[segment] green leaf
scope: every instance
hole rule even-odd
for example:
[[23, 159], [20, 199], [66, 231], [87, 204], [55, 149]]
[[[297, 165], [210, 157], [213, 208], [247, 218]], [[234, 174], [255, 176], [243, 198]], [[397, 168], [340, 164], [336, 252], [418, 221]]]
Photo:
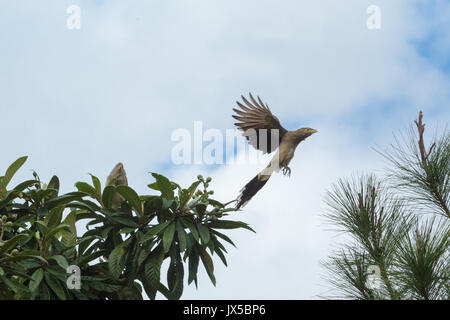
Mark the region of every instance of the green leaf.
[[101, 199], [102, 191], [101, 187], [101, 183], [99, 179], [95, 176], [91, 174], [92, 182], [95, 188], [98, 200], [99, 199]]
[[15, 174], [26, 161], [28, 157], [24, 156], [19, 158], [8, 167], [5, 174], [2, 178], [0, 184], [0, 195], [2, 195], [6, 192], [6, 188], [9, 183]]
[[87, 255], [86, 256], [86, 252], [84, 256], [83, 256], [79, 258], [79, 262], [78, 265], [80, 268], [92, 261], [100, 257], [105, 255], [105, 250], [98, 250], [91, 254]]
[[84, 192], [90, 195], [92, 198], [97, 199], [97, 193], [96, 189], [87, 183], [85, 182], [76, 182], [75, 185], [78, 190], [82, 192]]
[[174, 200], [168, 200], [164, 198], [162, 198], [162, 205], [161, 210], [166, 210], [173, 206]]
[[179, 221], [180, 220], [176, 221], [176, 229], [180, 246], [180, 251], [183, 252], [186, 250], [187, 245], [187, 241], [186, 239], [187, 235], [181, 222]]
[[232, 240], [227, 236], [224, 234], [223, 234], [216, 230], [211, 230], [211, 234], [212, 233], [226, 241], [235, 247], [236, 247], [236, 246]]
[[145, 261], [150, 254], [151, 253], [150, 249], [153, 245], [153, 241], [142, 246], [139, 251], [137, 258], [137, 265], [139, 266], [143, 265]]
[[197, 213], [197, 214], [202, 215], [205, 213], [207, 206], [208, 205], [203, 203], [199, 203], [194, 207]]
[[175, 229], [175, 223], [170, 223], [172, 224], [168, 225], [164, 232], [163, 237], [163, 243], [164, 251], [167, 252], [168, 252], [172, 243], [174, 237]]
[[65, 294], [64, 287], [63, 287], [58, 279], [54, 277], [47, 273], [44, 274], [45, 280], [45, 281], [47, 284], [51, 289], [57, 296], [58, 298], [62, 300], [66, 300], [67, 298]]
[[18, 197], [19, 193], [19, 191], [11, 190], [9, 191], [7, 191], [3, 196], [3, 200], [0, 201], [0, 210], [9, 204], [10, 204], [11, 200], [12, 200]]
[[197, 189], [198, 185], [202, 182], [201, 181], [197, 181], [193, 183], [192, 183], [190, 187], [180, 196], [180, 208], [184, 208], [186, 205], [190, 200], [194, 194]]
[[3, 198], [0, 202], [0, 209], [9, 204], [11, 200], [12, 200], [18, 197], [20, 192], [15, 190], [10, 190], [3, 194]]
[[45, 234], [46, 232], [47, 234], [48, 228], [47, 226], [46, 223], [43, 222], [45, 221], [37, 220], [33, 223], [38, 226], [37, 227], [38, 231], [39, 231]]
[[196, 224], [194, 224], [186, 219], [182, 219], [183, 224], [189, 229], [192, 235], [197, 242], [199, 240], [199, 236], [198, 231], [195, 225]]
[[101, 233], [101, 237], [106, 238], [111, 230], [115, 228], [113, 226], [109, 226], [108, 227], [104, 227], [100, 228], [103, 229]]
[[197, 276], [199, 261], [200, 259], [198, 251], [195, 249], [193, 250], [192, 250], [189, 256], [189, 267], [188, 284], [192, 283], [192, 281], [196, 280]]
[[[16, 293], [18, 292], [18, 289], [13, 281], [4, 276], [0, 276], [0, 283], [2, 283], [2, 282], [7, 285], [9, 289]], [[0, 293], [2, 293], [1, 291]]]
[[167, 273], [167, 281], [171, 294], [169, 298], [177, 300], [181, 297], [183, 291], [183, 287], [184, 269], [179, 250], [172, 250], [171, 257], [171, 261]]
[[145, 201], [144, 210], [145, 215], [149, 215], [154, 213], [161, 209], [163, 204], [162, 198], [158, 197], [153, 197], [151, 198], [150, 198]]
[[208, 199], [209, 203], [213, 206], [218, 206], [220, 208], [224, 208], [225, 206], [226, 205], [216, 200], [210, 199]]
[[157, 292], [158, 291], [157, 288], [151, 285], [150, 282], [149, 278], [144, 275], [141, 275], [139, 279], [140, 279], [143, 285], [145, 291], [147, 295], [151, 300], [155, 300]]
[[161, 191], [160, 190], [159, 186], [157, 182], [155, 182], [151, 184], [146, 185], [149, 187], [149, 188], [157, 191]]
[[63, 230], [62, 234], [62, 242], [67, 246], [72, 246], [76, 244], [77, 234], [76, 226], [77, 212], [75, 211], [71, 211], [67, 216], [64, 221], [64, 224], [68, 226], [68, 230], [64, 232]]
[[45, 217], [44, 221], [46, 224], [48, 228], [53, 228], [60, 224], [61, 223], [62, 215], [62, 214], [64, 210], [64, 206], [60, 206], [50, 210], [50, 213]]
[[108, 220], [110, 220], [116, 223], [130, 227], [135, 228], [139, 227], [139, 225], [134, 221], [132, 216], [127, 216], [123, 215], [121, 216], [112, 216], [108, 217]]
[[55, 175], [53, 175], [49, 183], [48, 184], [48, 189], [53, 189], [57, 191], [58, 194], [60, 186], [59, 178]]
[[210, 279], [214, 286], [216, 285], [216, 280], [214, 274], [214, 267], [213, 262], [211, 257], [208, 253], [202, 246], [198, 245], [197, 247], [200, 253], [200, 257]]
[[35, 291], [39, 286], [43, 278], [44, 274], [44, 273], [43, 269], [39, 268], [40, 269], [35, 270], [33, 274], [32, 275], [32, 279], [34, 279], [30, 281], [29, 286], [30, 291]]
[[197, 223], [197, 228], [199, 232], [201, 240], [202, 240], [203, 244], [208, 244], [210, 240], [210, 233], [209, 229], [205, 226], [203, 224], [199, 223], [198, 225]]
[[215, 238], [213, 239], [214, 245], [214, 252], [216, 252], [220, 259], [221, 259], [225, 266], [227, 266], [227, 262], [224, 254], [222, 250], [226, 251], [222, 244]]
[[67, 269], [69, 265], [65, 257], [61, 255], [55, 255], [49, 258], [50, 259], [56, 261], [58, 265], [62, 267], [65, 271]]
[[80, 201], [74, 201], [66, 205], [66, 207], [70, 208], [74, 208], [84, 210], [90, 212], [100, 211], [102, 209], [93, 203], [87, 200], [82, 200]]
[[152, 175], [156, 180], [156, 185], [158, 189], [161, 193], [162, 197], [168, 200], [173, 200], [174, 198], [174, 194], [172, 184], [167, 178], [162, 175], [156, 173], [152, 173]]
[[29, 239], [29, 236], [26, 234], [19, 234], [4, 242], [3, 246], [1, 247], [0, 248], [0, 257], [5, 253], [14, 248], [20, 241], [24, 241], [25, 239]]
[[75, 200], [79, 200], [84, 196], [87, 194], [83, 192], [71, 192], [51, 199], [47, 201], [46, 200], [45, 207], [50, 210], [56, 207], [60, 206], [65, 205]]
[[119, 300], [142, 300], [142, 297], [139, 291], [139, 290], [135, 284], [131, 284], [131, 287], [125, 286], [120, 289], [117, 293], [118, 293]]
[[136, 229], [136, 227], [125, 227], [121, 228], [119, 232], [121, 233], [128, 234], [134, 232]]
[[144, 242], [152, 238], [153, 236], [158, 234], [164, 230], [172, 221], [166, 221], [166, 222], [153, 226], [148, 229], [143, 237], [142, 236], [141, 242]]
[[137, 276], [138, 268], [141, 267], [137, 265], [138, 254], [141, 249], [139, 245], [136, 241], [136, 237], [133, 236], [130, 245], [127, 249], [128, 253], [125, 265], [125, 270], [124, 277], [126, 280], [126, 285], [131, 287], [133, 283]]
[[124, 267], [126, 261], [125, 256], [126, 248], [129, 244], [129, 240], [128, 240], [124, 242], [123, 242], [115, 247], [111, 253], [108, 260], [108, 264], [111, 275], [117, 280], [120, 276]]
[[28, 180], [26, 181], [25, 181], [16, 186], [13, 190], [18, 191], [23, 191], [23, 190], [32, 186], [35, 185], [36, 181], [37, 180]]
[[162, 283], [158, 283], [157, 287], [158, 291], [162, 293], [168, 300], [172, 300], [172, 297], [171, 293]]
[[104, 188], [102, 196], [102, 201], [105, 208], [110, 209], [111, 209], [112, 202], [116, 191], [115, 190], [116, 187], [113, 185], [109, 185]]
[[249, 230], [255, 233], [255, 232], [249, 225], [245, 223], [240, 221], [222, 220], [218, 220], [216, 221], [212, 221], [208, 224], [210, 228], [221, 229], [229, 229], [244, 228]]
[[78, 253], [79, 255], [83, 255], [85, 250], [91, 245], [94, 240], [98, 240], [102, 239], [101, 237], [97, 236], [84, 236], [78, 243]]
[[146, 278], [149, 282], [151, 287], [155, 290], [160, 282], [160, 271], [161, 265], [164, 259], [164, 251], [161, 246], [157, 246], [152, 252], [147, 259], [145, 263], [144, 271]]
[[44, 243], [49, 243], [47, 242], [51, 240], [51, 237], [56, 236], [60, 231], [65, 230], [70, 230], [70, 226], [66, 224], [61, 224], [51, 230], [50, 228], [48, 232], [44, 234]]
[[47, 262], [44, 258], [38, 255], [34, 255], [24, 254], [20, 252], [20, 253], [12, 257], [8, 258], [8, 262], [18, 261], [34, 259], [38, 260], [46, 264]]
[[120, 185], [116, 187], [116, 191], [125, 198], [140, 216], [144, 215], [143, 214], [141, 201], [137, 193], [131, 188], [125, 185]]

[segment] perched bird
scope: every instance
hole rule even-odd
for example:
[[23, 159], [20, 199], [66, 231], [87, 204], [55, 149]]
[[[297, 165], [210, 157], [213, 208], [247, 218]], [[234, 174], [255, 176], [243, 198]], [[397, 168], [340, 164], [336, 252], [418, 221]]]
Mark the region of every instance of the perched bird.
[[[112, 184], [116, 186], [120, 185], [124, 185], [128, 186], [127, 176], [122, 163], [119, 162], [113, 169], [107, 178], [106, 182], [106, 186]], [[121, 203], [124, 199], [120, 194], [116, 193], [113, 198], [112, 205], [112, 209], [116, 209], [120, 207]]]
[[280, 123], [279, 119], [272, 114], [267, 104], [263, 103], [259, 96], [257, 97], [258, 101], [250, 94], [249, 95], [251, 102], [241, 95], [244, 105], [238, 101], [236, 102], [240, 109], [233, 108], [237, 115], [233, 115], [233, 118], [241, 122], [235, 124], [247, 139], [250, 145], [264, 153], [270, 153], [278, 149], [267, 167], [263, 170], [244, 186], [237, 200], [236, 209], [243, 207], [268, 181], [273, 172], [278, 172], [281, 167], [284, 175], [290, 176], [291, 170], [288, 166], [299, 143], [318, 131], [310, 128], [303, 128], [293, 131], [286, 130]]

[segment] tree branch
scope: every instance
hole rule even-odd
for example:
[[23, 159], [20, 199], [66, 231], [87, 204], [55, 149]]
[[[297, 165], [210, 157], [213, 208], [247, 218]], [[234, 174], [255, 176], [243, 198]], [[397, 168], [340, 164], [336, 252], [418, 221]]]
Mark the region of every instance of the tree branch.
[[428, 152], [426, 152], [423, 134], [425, 129], [425, 125], [422, 121], [423, 117], [423, 112], [420, 110], [418, 120], [414, 121], [417, 127], [419, 135], [419, 140], [418, 142], [421, 159], [422, 165], [425, 172], [426, 178], [429, 184], [430, 190], [432, 194], [437, 201], [444, 210], [447, 216], [450, 218], [450, 211], [445, 202], [442, 196], [439, 192], [435, 184], [434, 179], [432, 179], [428, 166], [428, 158], [432, 151], [435, 145], [435, 143], [432, 144]]

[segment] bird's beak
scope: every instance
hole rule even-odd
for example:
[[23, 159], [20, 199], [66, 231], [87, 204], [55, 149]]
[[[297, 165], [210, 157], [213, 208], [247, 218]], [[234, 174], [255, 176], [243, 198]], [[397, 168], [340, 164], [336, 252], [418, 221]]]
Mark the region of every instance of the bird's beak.
[[318, 131], [314, 129], [313, 128], [312, 133], [317, 133]]

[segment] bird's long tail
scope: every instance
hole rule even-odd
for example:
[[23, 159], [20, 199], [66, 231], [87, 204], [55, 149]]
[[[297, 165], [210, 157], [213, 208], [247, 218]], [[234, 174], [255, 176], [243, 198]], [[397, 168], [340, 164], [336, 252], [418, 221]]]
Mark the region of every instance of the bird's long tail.
[[237, 210], [245, 206], [250, 199], [266, 184], [272, 174], [272, 170], [267, 171], [268, 167], [261, 172], [257, 175], [241, 189], [240, 194], [237, 200], [236, 208]]

